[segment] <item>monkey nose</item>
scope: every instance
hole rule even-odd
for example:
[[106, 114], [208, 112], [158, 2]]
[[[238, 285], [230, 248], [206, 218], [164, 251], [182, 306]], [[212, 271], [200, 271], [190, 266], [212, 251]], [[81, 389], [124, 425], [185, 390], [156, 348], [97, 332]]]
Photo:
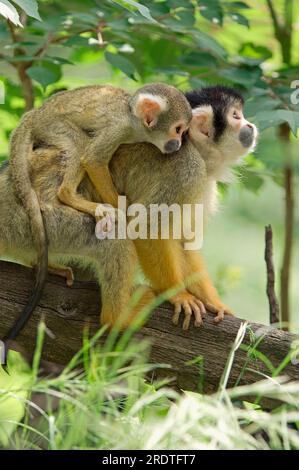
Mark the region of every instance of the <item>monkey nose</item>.
[[241, 130], [239, 135], [239, 139], [242, 145], [246, 148], [250, 147], [253, 143], [254, 137], [254, 127], [250, 124], [246, 124]]
[[180, 140], [174, 139], [172, 139], [167, 142], [164, 147], [164, 153], [171, 153], [176, 151], [180, 149], [181, 144]]

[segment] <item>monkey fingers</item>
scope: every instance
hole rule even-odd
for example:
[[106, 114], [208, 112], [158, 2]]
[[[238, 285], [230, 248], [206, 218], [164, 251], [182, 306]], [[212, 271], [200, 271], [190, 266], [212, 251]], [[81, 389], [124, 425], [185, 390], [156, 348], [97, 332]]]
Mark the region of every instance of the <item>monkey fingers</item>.
[[214, 304], [209, 303], [205, 303], [206, 307], [208, 310], [216, 315], [214, 319], [214, 323], [217, 324], [221, 322], [224, 318], [225, 315], [228, 315], [233, 316], [233, 314], [231, 310], [227, 307], [223, 306], [223, 308], [218, 308], [213, 305]]
[[180, 316], [182, 309], [185, 316], [183, 323], [183, 330], [188, 330], [190, 325], [192, 314], [195, 318], [194, 325], [197, 327], [201, 326], [203, 322], [202, 318], [203, 318], [206, 312], [204, 305], [201, 301], [191, 294], [187, 292], [183, 292], [171, 298], [171, 302], [174, 306], [174, 314], [172, 319], [173, 325], [178, 325]]

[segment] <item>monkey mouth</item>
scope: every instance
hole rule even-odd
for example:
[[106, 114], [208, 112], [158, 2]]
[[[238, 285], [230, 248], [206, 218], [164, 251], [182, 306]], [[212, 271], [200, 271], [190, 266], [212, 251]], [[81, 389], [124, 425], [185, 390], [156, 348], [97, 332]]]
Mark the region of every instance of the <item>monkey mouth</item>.
[[181, 146], [181, 142], [179, 140], [173, 139], [166, 143], [164, 147], [164, 151], [163, 153], [167, 154], [175, 152], [179, 150]]

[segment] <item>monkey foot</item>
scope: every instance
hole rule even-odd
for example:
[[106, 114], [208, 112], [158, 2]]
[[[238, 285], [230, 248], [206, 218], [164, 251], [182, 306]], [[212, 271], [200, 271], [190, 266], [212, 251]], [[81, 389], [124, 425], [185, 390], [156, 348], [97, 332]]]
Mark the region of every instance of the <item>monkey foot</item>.
[[232, 311], [227, 307], [224, 305], [218, 306], [211, 304], [213, 303], [205, 302], [205, 305], [208, 310], [214, 314], [215, 314], [214, 323], [217, 324], [221, 322], [224, 318], [225, 315], [229, 315], [232, 316], [234, 315]]
[[172, 318], [173, 325], [178, 325], [180, 315], [183, 311], [185, 317], [183, 323], [183, 330], [188, 330], [190, 325], [192, 314], [195, 318], [194, 325], [199, 328], [203, 322], [203, 317], [205, 316], [206, 310], [204, 304], [197, 298], [188, 292], [184, 291], [174, 296], [170, 301], [174, 306], [174, 314]]

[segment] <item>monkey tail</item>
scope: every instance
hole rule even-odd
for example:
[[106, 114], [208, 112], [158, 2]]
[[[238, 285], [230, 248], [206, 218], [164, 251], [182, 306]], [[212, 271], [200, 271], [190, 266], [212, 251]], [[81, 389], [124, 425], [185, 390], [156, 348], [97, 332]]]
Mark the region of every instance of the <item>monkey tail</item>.
[[[48, 268], [48, 243], [45, 225], [37, 195], [31, 184], [30, 175], [28, 165], [28, 159], [33, 147], [32, 131], [27, 124], [32, 120], [29, 112], [25, 117], [23, 122], [25, 125], [25, 132], [19, 133], [17, 129], [12, 137], [11, 147], [10, 166], [14, 189], [16, 196], [20, 199], [29, 218], [30, 227], [35, 248], [37, 252], [37, 268], [34, 289], [26, 305], [20, 315], [18, 319], [5, 337], [3, 342], [15, 339], [26, 324], [37, 305], [41, 297], [47, 276]], [[6, 353], [5, 355], [5, 363], [6, 361]]]

